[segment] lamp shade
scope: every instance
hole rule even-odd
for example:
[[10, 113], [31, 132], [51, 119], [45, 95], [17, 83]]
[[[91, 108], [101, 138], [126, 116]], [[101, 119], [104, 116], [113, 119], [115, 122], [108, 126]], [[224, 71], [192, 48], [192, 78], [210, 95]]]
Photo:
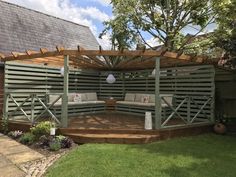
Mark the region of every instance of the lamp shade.
[[116, 80], [113, 74], [109, 74], [107, 78], [106, 79], [107, 83], [110, 83], [111, 84], [115, 82]]
[[155, 76], [155, 71], [157, 70], [153, 69], [152, 74], [152, 76]]
[[61, 77], [62, 76], [64, 76], [64, 68], [63, 66], [60, 70]]

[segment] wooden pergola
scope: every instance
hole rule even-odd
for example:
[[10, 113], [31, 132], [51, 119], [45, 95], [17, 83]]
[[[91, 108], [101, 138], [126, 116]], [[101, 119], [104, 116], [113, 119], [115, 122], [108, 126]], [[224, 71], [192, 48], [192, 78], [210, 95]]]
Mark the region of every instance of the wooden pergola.
[[155, 128], [158, 129], [161, 127], [161, 110], [160, 87], [159, 89], [160, 81], [160, 67], [167, 67], [189, 65], [194, 65], [199, 64], [205, 62], [206, 58], [201, 57], [184, 55], [183, 53], [176, 53], [170, 52], [164, 49], [158, 51], [152, 50], [136, 50], [132, 51], [128, 50], [121, 50], [117, 51], [113, 50], [102, 50], [100, 46], [98, 50], [86, 50], [78, 46], [78, 50], [68, 50], [61, 47], [56, 47], [57, 50], [53, 51], [49, 51], [46, 49], [40, 49], [40, 52], [28, 50], [24, 53], [12, 52], [12, 55], [6, 56], [0, 53], [0, 61], [3, 62], [12, 61], [16, 61], [37, 60], [43, 63], [63, 61], [64, 63], [64, 89], [62, 97], [62, 116], [61, 123], [62, 127], [68, 127], [68, 101], [69, 69], [69, 65], [72, 64], [76, 67], [83, 69], [93, 69], [105, 71], [137, 70], [144, 69], [151, 69], [155, 68], [156, 72], [155, 73]]

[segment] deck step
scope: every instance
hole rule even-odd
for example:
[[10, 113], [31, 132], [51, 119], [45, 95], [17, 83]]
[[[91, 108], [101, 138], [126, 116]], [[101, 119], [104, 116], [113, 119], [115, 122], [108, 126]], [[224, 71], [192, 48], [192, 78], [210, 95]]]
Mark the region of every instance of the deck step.
[[84, 133], [67, 133], [63, 135], [65, 135], [68, 136], [73, 139], [76, 143], [82, 144], [87, 143], [105, 143], [124, 144], [141, 144], [148, 143], [159, 140], [160, 136], [158, 134], [154, 135], [135, 134], [117, 134], [112, 133], [106, 134], [102, 134]]
[[90, 134], [133, 134], [150, 135], [154, 135], [159, 134], [159, 131], [157, 130], [153, 130], [135, 129], [87, 129], [69, 128], [60, 128], [59, 131], [62, 134], [73, 134], [77, 133], [79, 134], [83, 133]]

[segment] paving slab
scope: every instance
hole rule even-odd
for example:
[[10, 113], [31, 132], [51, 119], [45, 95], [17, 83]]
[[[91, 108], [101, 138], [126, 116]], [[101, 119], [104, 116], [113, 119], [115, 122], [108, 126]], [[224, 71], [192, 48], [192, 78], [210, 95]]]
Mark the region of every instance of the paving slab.
[[24, 177], [25, 175], [25, 173], [16, 166], [13, 164], [11, 164], [0, 168], [0, 177]]
[[18, 164], [27, 162], [37, 160], [43, 158], [44, 156], [37, 152], [30, 150], [32, 151], [22, 152], [16, 153], [14, 154], [6, 155], [7, 158], [15, 164]]
[[8, 137], [1, 134], [0, 135], [0, 177], [21, 177], [25, 176], [25, 173], [19, 168], [20, 164], [27, 162], [38, 160], [44, 158], [45, 156], [16, 141], [11, 139]]
[[11, 146], [7, 148], [7, 152], [6, 149], [5, 151], [3, 147], [2, 149], [0, 145], [0, 153], [4, 154], [2, 155], [7, 155], [19, 153], [29, 151], [31, 151], [31, 149], [25, 146], [23, 146], [19, 144], [17, 145]]
[[4, 157], [6, 156], [0, 155], [0, 168], [5, 166], [13, 164], [11, 162], [11, 161], [6, 158]]

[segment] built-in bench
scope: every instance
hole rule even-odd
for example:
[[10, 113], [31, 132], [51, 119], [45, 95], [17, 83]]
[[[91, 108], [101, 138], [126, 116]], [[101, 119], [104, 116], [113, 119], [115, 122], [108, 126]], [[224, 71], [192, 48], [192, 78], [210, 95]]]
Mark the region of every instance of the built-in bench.
[[[97, 94], [94, 92], [90, 93], [69, 93], [68, 96], [68, 116], [71, 117], [78, 115], [93, 114], [93, 113], [104, 112], [105, 110], [105, 101], [101, 101], [97, 99]], [[54, 105], [52, 108], [52, 110], [55, 114], [57, 116], [61, 115], [62, 104], [62, 100], [60, 98]], [[47, 104], [51, 105], [58, 97], [58, 95], [49, 95], [49, 103]]]
[[[130, 93], [126, 93], [124, 101], [117, 101], [116, 107], [116, 111], [126, 113], [145, 116], [145, 112], [152, 112], [153, 117], [155, 114], [155, 94], [150, 94]], [[170, 109], [169, 105], [172, 106], [173, 96], [173, 94], [162, 94], [159, 96], [165, 99], [165, 101], [161, 100], [162, 113], [162, 117], [165, 118], [167, 117], [170, 111]]]

